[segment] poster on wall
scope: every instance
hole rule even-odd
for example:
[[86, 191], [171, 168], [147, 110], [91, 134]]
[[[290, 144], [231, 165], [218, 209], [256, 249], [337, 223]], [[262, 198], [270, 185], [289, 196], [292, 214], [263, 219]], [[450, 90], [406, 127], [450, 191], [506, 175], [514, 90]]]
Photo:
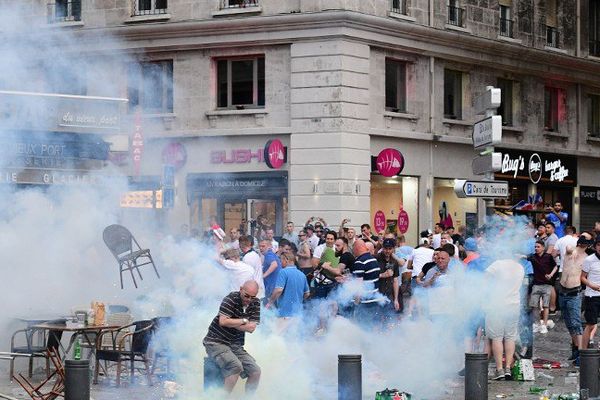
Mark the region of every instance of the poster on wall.
[[376, 234], [386, 229], [386, 220], [384, 212], [380, 210], [375, 213], [374, 222], [373, 226]]
[[398, 225], [397, 223], [399, 233], [401, 234], [405, 234], [408, 230], [409, 226], [409, 218], [408, 214], [405, 210], [401, 209], [398, 216]]

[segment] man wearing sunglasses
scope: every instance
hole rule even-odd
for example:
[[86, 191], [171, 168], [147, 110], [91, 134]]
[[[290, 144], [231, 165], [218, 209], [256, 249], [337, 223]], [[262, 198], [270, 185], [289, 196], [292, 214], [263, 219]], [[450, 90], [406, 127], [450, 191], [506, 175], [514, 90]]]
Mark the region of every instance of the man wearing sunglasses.
[[255, 281], [249, 280], [243, 284], [239, 291], [232, 292], [224, 298], [220, 306], [219, 313], [213, 320], [203, 341], [208, 356], [214, 360], [219, 367], [224, 378], [224, 388], [227, 392], [231, 393], [239, 377], [247, 378], [246, 387], [246, 393], [251, 394], [255, 392], [259, 382], [261, 371], [254, 358], [246, 352], [243, 347], [245, 342], [245, 332], [253, 333], [260, 322], [260, 302], [257, 297], [259, 287]]

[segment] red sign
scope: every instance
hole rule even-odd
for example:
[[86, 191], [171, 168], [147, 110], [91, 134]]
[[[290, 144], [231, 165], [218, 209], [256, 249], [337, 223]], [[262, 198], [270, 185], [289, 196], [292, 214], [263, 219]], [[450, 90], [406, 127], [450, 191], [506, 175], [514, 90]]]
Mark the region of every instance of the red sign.
[[398, 150], [390, 148], [386, 148], [379, 153], [376, 160], [377, 169], [381, 175], [387, 177], [391, 177], [399, 174], [403, 170], [404, 164], [404, 159], [402, 154]]
[[131, 147], [131, 151], [132, 159], [134, 165], [135, 175], [139, 175], [141, 162], [144, 146], [144, 141], [142, 132], [141, 117], [141, 111], [136, 112], [134, 121], [135, 123], [135, 127], [132, 139]]
[[266, 163], [268, 167], [273, 169], [277, 169], [281, 168], [285, 161], [285, 148], [280, 140], [276, 139], [267, 141], [264, 151], [264, 156]]
[[406, 211], [402, 209], [401, 209], [398, 216], [398, 229], [401, 234], [405, 234], [408, 230], [409, 224], [409, 217]]
[[380, 210], [375, 213], [374, 221], [374, 225], [375, 233], [378, 233], [385, 230], [386, 228], [386, 221], [385, 214]]
[[186, 164], [187, 158], [187, 153], [184, 145], [178, 142], [173, 142], [168, 144], [163, 148], [162, 152], [162, 156], [163, 164], [175, 167], [176, 170], [178, 170]]
[[219, 150], [211, 151], [210, 156], [210, 164], [235, 164], [250, 163], [254, 158], [259, 162], [263, 162], [263, 150], [261, 149], [254, 152], [249, 149], [235, 149], [228, 152], [225, 150]]

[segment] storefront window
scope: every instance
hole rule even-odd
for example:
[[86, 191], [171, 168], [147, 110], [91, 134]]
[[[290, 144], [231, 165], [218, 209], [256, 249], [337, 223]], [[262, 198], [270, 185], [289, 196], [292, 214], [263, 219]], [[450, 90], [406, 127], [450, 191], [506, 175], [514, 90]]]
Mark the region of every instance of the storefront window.
[[445, 226], [454, 226], [457, 231], [460, 226], [465, 226], [469, 232], [476, 228], [472, 225], [477, 223], [477, 200], [473, 198], [458, 198], [454, 191], [455, 179], [448, 179], [434, 178], [433, 208], [433, 219], [434, 223], [441, 223]]
[[412, 246], [416, 246], [418, 239], [418, 187], [419, 179], [415, 177], [399, 176], [389, 178], [376, 174], [371, 174], [371, 220], [369, 221], [375, 233], [374, 219], [379, 210], [384, 214], [386, 225], [385, 231], [404, 235], [408, 244]]

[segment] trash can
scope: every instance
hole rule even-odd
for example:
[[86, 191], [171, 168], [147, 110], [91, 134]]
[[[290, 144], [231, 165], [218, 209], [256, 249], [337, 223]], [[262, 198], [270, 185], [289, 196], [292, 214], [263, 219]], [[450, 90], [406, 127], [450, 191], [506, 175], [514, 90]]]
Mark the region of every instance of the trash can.
[[90, 400], [90, 371], [89, 367], [90, 365], [89, 360], [71, 360], [67, 359], [65, 362], [65, 400]]
[[338, 355], [338, 400], [362, 400], [362, 359], [361, 355]]
[[487, 353], [465, 353], [465, 400], [487, 400], [488, 396], [488, 358]]

